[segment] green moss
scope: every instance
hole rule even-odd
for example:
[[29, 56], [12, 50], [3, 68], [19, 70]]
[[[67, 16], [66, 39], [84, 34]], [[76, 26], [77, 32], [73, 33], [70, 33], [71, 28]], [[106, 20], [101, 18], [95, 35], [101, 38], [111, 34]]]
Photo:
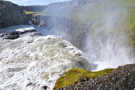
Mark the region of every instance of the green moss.
[[25, 13], [26, 15], [35, 14], [37, 12], [30, 11], [26, 11]]
[[32, 15], [33, 14], [37, 16], [39, 15], [40, 16], [47, 16], [43, 13], [39, 12], [27, 11], [24, 13], [27, 15]]
[[55, 87], [55, 89], [61, 88], [66, 86], [75, 84], [75, 82], [76, 82], [81, 78], [85, 77], [91, 79], [105, 75], [113, 71], [115, 69], [106, 69], [101, 71], [95, 72], [88, 71], [81, 68], [74, 68], [70, 70], [65, 74], [65, 75], [57, 80]]

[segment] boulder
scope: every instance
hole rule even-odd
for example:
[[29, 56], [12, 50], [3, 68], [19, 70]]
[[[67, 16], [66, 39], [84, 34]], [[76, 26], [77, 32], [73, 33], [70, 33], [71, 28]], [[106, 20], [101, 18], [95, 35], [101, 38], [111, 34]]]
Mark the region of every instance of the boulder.
[[28, 18], [25, 14], [23, 9], [21, 9], [21, 7], [15, 4], [8, 1], [0, 1], [0, 28], [1, 28], [14, 25], [24, 24], [28, 24]]
[[24, 36], [28, 36], [28, 34], [31, 35], [36, 36], [37, 35], [41, 35], [41, 33], [36, 31], [37, 30], [33, 27], [35, 26], [27, 25], [15, 25], [17, 26], [12, 26], [5, 28], [0, 29], [0, 38], [5, 39], [10, 39], [11, 40], [16, 39], [20, 37], [26, 35]]
[[13, 32], [9, 32], [5, 33], [0, 33], [0, 37], [2, 37], [4, 39], [15, 39], [19, 37], [19, 32], [15, 32], [17, 31]]

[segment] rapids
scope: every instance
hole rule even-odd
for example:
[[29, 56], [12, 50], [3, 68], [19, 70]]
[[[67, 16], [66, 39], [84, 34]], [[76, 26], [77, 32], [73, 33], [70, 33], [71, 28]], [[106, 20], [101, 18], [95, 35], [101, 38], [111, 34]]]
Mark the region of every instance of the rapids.
[[[4, 40], [0, 38], [0, 89], [3, 90], [44, 90], [44, 87], [48, 86], [48, 90], [52, 90], [56, 80], [65, 72], [70, 69], [74, 67], [79, 67], [90, 70], [91, 66], [82, 54], [82, 52], [76, 48], [70, 43], [55, 36], [41, 36], [37, 35], [37, 36], [30, 33], [25, 35], [24, 35], [17, 39], [13, 40]], [[11, 28], [16, 28], [17, 31], [27, 30], [32, 29], [32, 26], [26, 26], [22, 25], [24, 26], [14, 26], [4, 30], [9, 32]]]

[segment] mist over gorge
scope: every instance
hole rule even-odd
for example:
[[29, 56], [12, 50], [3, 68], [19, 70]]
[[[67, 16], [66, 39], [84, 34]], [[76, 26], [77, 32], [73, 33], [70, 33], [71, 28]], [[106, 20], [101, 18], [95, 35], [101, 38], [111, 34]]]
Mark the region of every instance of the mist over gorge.
[[[99, 65], [98, 66], [98, 70], [106, 68], [111, 68], [115, 67], [129, 63], [134, 63], [133, 48], [130, 41], [133, 38], [128, 34], [133, 32], [132, 31], [130, 27], [126, 24], [130, 22], [129, 17], [131, 16], [130, 13], [133, 8], [134, 7], [130, 4], [134, 1], [128, 0], [130, 1], [118, 0], [102, 0], [104, 1], [98, 0], [86, 0], [82, 1], [80, 0], [76, 1], [78, 0], [70, 2], [66, 2], [66, 4], [60, 3], [62, 4], [52, 4], [52, 6], [50, 9], [49, 7], [44, 10], [43, 13], [48, 16], [53, 16], [51, 17], [47, 21], [49, 25], [52, 25], [49, 32], [53, 32], [50, 34], [54, 34], [63, 38], [69, 41], [83, 51], [88, 58], [89, 62], [94, 62]], [[52, 17], [59, 17], [64, 18], [63, 21]], [[66, 18], [67, 19], [71, 20], [66, 22]]]

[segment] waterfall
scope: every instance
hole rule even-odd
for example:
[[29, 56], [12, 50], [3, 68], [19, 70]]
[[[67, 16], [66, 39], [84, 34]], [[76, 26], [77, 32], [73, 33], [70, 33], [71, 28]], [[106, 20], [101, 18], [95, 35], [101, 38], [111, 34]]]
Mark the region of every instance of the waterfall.
[[[133, 60], [134, 58], [132, 54], [132, 47], [129, 43], [129, 38], [126, 32], [125, 22], [126, 22], [128, 15], [128, 6], [126, 6], [127, 2], [124, 0], [85, 0], [84, 2], [88, 1], [86, 2], [88, 3], [83, 3], [82, 5], [80, 4], [84, 1], [80, 2], [78, 1], [78, 6], [76, 3], [72, 2], [72, 4], [68, 4], [61, 8], [53, 8], [45, 10], [43, 13], [49, 13], [48, 15], [53, 17], [53, 16], [57, 17], [66, 18], [70, 19], [72, 23], [66, 23], [65, 19], [63, 19], [63, 21], [52, 18], [48, 19], [49, 25], [52, 24], [53, 27], [50, 28], [49, 33], [50, 34], [56, 35], [61, 37], [69, 41], [74, 45], [84, 52], [84, 55], [88, 58], [88, 62], [96, 64], [97, 67], [92, 70], [99, 70], [107, 68], [115, 68], [121, 65], [129, 64], [134, 62]], [[54, 6], [57, 7], [57, 6], [58, 5]]]

